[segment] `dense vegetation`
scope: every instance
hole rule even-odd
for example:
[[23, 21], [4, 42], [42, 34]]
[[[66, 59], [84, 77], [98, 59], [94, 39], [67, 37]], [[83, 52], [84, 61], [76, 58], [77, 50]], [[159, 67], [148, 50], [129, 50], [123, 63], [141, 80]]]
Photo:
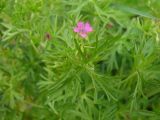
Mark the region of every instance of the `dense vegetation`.
[[[1, 0], [0, 3], [0, 120], [160, 120], [160, 18], [160, 0]], [[74, 31], [78, 22], [89, 23], [93, 30], [87, 33], [87, 37], [83, 37]]]

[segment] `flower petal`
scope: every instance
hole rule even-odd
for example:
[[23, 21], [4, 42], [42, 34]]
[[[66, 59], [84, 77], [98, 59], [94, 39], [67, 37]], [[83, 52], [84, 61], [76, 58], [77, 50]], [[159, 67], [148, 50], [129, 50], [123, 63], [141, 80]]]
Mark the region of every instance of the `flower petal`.
[[74, 30], [74, 32], [80, 32], [80, 31], [78, 27], [75, 27]]
[[80, 21], [79, 23], [78, 21], [77, 27], [82, 29], [84, 27], [84, 23]]
[[85, 23], [85, 31], [88, 32], [92, 32], [93, 30], [89, 23], [87, 23], [89, 22]]
[[79, 33], [80, 36], [84, 38], [88, 37], [87, 36], [87, 34], [85, 33]]

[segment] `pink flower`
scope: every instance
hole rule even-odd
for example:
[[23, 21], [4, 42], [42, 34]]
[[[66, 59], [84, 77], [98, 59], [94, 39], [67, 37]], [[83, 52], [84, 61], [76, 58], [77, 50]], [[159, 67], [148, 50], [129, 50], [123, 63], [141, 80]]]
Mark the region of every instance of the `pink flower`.
[[74, 29], [74, 32], [78, 33], [81, 37], [86, 38], [88, 34], [89, 33], [93, 31], [92, 27], [91, 26], [88, 22], [85, 23], [80, 21], [80, 23], [79, 21], [77, 25]]

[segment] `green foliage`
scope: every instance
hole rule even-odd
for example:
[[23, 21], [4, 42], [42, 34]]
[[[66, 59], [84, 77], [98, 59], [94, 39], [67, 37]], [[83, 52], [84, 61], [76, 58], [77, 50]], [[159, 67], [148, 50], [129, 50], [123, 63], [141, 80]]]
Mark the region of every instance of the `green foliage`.
[[[1, 0], [0, 5], [0, 96], [0, 120], [159, 120], [160, 118], [160, 41], [160, 17], [159, 12], [160, 4], [159, 0], [68, 0]], [[89, 21], [94, 30], [85, 40], [72, 31], [78, 21]]]

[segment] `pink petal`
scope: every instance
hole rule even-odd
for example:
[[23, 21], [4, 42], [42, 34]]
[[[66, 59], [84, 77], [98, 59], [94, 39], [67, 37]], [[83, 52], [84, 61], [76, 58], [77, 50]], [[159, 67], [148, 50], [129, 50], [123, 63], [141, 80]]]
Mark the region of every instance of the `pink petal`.
[[80, 21], [79, 23], [78, 21], [77, 27], [79, 28], [83, 28], [84, 27], [84, 23]]
[[87, 23], [89, 22], [85, 23], [85, 31], [88, 32], [92, 32], [93, 30], [89, 23]]
[[81, 37], [86, 38], [87, 36], [87, 34], [85, 33], [79, 33]]
[[80, 31], [78, 27], [75, 27], [74, 30], [74, 32], [80, 32]]

